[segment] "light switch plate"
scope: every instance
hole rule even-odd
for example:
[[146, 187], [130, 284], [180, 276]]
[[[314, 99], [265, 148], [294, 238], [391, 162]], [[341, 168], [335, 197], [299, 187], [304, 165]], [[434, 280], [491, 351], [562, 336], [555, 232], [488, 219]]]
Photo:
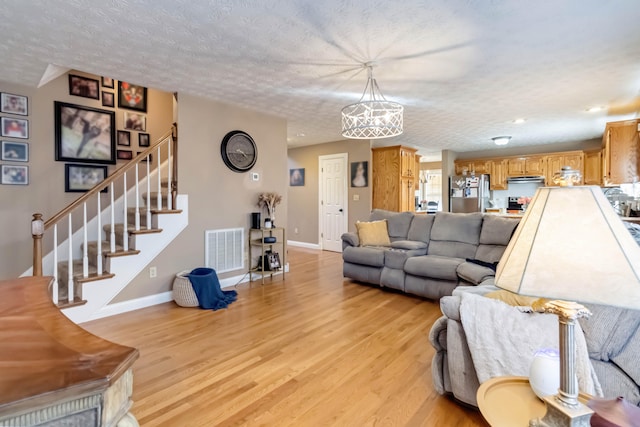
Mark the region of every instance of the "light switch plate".
[[255, 181], [259, 181], [259, 174], [257, 173], [252, 173], [252, 180]]
[[359, 201], [359, 196], [358, 194], [354, 194], [353, 196], [353, 200], [355, 201]]

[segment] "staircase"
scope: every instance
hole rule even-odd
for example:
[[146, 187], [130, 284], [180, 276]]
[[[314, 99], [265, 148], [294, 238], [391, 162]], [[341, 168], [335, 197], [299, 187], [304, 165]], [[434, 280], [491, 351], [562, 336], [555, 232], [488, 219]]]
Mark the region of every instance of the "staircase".
[[[188, 196], [177, 194], [177, 146], [173, 130], [118, 170], [105, 180], [46, 222], [42, 221], [40, 214], [35, 214], [32, 224], [32, 232], [34, 239], [34, 276], [46, 275], [55, 277], [50, 289], [52, 301], [74, 322], [79, 323], [105, 316], [101, 312], [117, 294], [133, 280], [188, 224]], [[43, 244], [52, 249], [45, 257], [41, 256]], [[58, 233], [66, 232], [66, 240], [58, 242]], [[155, 167], [151, 167], [150, 158], [152, 153], [156, 160]], [[93, 217], [88, 221], [90, 208], [94, 209]], [[104, 194], [103, 189], [108, 189], [108, 195]]]

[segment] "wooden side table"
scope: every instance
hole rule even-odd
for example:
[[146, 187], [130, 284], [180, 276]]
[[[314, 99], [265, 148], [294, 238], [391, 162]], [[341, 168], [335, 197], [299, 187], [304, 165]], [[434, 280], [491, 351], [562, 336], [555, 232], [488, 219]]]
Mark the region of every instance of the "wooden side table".
[[[527, 427], [531, 419], [540, 418], [546, 414], [546, 405], [534, 393], [531, 388], [527, 377], [504, 376], [493, 378], [483, 383], [477, 391], [477, 403], [483, 417], [493, 427]], [[585, 403], [592, 397], [580, 392], [579, 399], [582, 403]]]

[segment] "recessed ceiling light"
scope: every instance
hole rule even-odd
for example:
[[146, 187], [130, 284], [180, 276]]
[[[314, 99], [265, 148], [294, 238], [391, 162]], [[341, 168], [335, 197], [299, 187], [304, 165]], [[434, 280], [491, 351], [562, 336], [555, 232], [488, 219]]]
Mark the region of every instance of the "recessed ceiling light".
[[591, 107], [586, 110], [588, 112], [596, 112], [604, 110], [604, 107], [602, 106], [593, 106], [595, 107]]
[[526, 122], [526, 119], [522, 118], [518, 118], [512, 121], [514, 122], [512, 123], [517, 124], [521, 124]]

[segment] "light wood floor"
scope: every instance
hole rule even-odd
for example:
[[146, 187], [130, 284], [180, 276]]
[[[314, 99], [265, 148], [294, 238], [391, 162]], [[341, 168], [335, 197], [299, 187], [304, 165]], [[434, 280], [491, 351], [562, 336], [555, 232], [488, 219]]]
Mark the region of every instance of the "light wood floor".
[[272, 426], [487, 426], [478, 412], [439, 395], [433, 390], [430, 371], [433, 349], [428, 341], [429, 328], [440, 313], [438, 305], [433, 302], [354, 283], [342, 277], [341, 254], [294, 248], [290, 248], [288, 260], [292, 268], [283, 283], [280, 276], [262, 286], [257, 282], [238, 285], [238, 300], [225, 310], [214, 311], [178, 307], [172, 302], [83, 324], [91, 332], [112, 341], [139, 348], [141, 356], [134, 366], [134, 414], [142, 426], [229, 426], [233, 425]]

